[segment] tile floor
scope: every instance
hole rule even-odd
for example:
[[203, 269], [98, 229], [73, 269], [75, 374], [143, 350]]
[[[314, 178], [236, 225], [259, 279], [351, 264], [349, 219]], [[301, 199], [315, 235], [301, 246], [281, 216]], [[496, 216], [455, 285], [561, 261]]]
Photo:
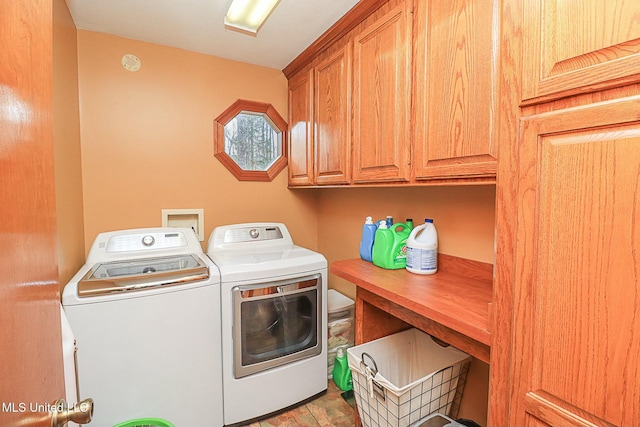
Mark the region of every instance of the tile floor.
[[354, 410], [351, 406], [341, 395], [342, 391], [338, 389], [333, 381], [329, 380], [328, 391], [315, 399], [306, 403], [283, 412], [264, 420], [254, 422], [248, 427], [350, 427], [354, 426]]

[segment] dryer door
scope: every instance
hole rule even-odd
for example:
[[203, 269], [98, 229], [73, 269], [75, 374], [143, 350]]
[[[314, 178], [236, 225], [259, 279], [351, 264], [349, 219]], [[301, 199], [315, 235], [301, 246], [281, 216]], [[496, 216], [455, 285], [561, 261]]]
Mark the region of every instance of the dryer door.
[[234, 377], [241, 378], [268, 369], [302, 359], [320, 354], [322, 350], [321, 330], [322, 310], [321, 303], [322, 277], [318, 274], [290, 280], [234, 287], [232, 291], [234, 304]]

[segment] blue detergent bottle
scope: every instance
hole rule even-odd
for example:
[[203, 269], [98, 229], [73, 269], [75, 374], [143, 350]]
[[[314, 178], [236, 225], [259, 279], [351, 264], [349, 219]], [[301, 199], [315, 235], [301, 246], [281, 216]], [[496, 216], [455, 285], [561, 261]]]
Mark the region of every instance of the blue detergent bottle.
[[372, 262], [372, 253], [377, 226], [372, 220], [371, 216], [366, 217], [362, 232], [362, 236], [360, 244], [360, 258], [366, 261]]
[[377, 220], [375, 223], [377, 227], [379, 227], [382, 221], [386, 223], [386, 227], [389, 229], [392, 227], [393, 223], [393, 216], [389, 215], [387, 215], [385, 219]]
[[386, 217], [386, 222], [387, 228], [391, 228], [393, 224], [393, 217], [389, 215], [387, 216]]

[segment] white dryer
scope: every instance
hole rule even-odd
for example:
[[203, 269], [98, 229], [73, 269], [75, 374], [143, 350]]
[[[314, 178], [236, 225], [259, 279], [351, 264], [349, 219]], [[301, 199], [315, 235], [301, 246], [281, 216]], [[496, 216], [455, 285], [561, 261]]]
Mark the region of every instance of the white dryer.
[[326, 361], [327, 355], [327, 319], [326, 308], [327, 286], [327, 261], [322, 255], [294, 244], [288, 229], [282, 223], [250, 223], [216, 227], [210, 236], [207, 253], [221, 271], [221, 287], [224, 411], [225, 425], [236, 424], [260, 417], [298, 403], [327, 389]]
[[223, 426], [220, 332], [220, 281], [218, 269], [204, 253], [192, 229], [168, 228], [150, 228], [100, 233], [93, 244], [86, 263], [64, 289], [62, 300], [65, 312], [77, 341], [77, 368], [80, 395], [94, 398], [95, 406], [93, 424], [106, 427], [134, 419], [152, 417], [165, 419], [178, 426]]

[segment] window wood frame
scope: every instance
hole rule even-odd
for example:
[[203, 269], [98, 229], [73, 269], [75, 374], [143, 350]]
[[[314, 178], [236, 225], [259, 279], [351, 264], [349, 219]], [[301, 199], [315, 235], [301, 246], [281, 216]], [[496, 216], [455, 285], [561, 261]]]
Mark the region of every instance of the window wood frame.
[[[287, 133], [288, 127], [287, 123], [279, 114], [271, 104], [248, 100], [238, 99], [215, 119], [214, 124], [214, 155], [239, 181], [250, 181], [267, 182], [271, 181], [284, 169], [287, 164]], [[243, 170], [225, 151], [225, 136], [224, 129], [227, 124], [237, 116], [243, 112], [256, 113], [266, 115], [281, 134], [281, 154], [271, 165], [266, 171], [249, 170]]]

